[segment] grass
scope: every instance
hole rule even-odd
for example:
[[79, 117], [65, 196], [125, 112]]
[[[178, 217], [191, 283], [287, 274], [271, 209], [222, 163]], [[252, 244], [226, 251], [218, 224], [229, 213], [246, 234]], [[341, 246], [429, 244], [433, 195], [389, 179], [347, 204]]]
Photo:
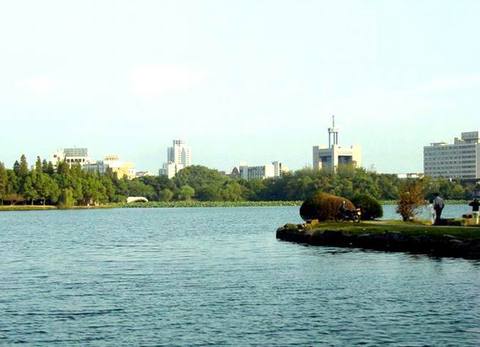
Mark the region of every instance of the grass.
[[342, 223], [330, 222], [320, 223], [314, 226], [310, 232], [314, 234], [328, 230], [341, 231], [350, 234], [375, 233], [394, 232], [398, 232], [408, 236], [436, 236], [440, 237], [446, 234], [451, 235], [460, 239], [480, 239], [480, 226], [436, 226], [426, 225], [420, 222], [406, 222], [389, 220], [387, 221], [380, 221], [364, 222], [356, 224], [352, 223]]
[[56, 206], [48, 205], [0, 205], [0, 211], [26, 211], [47, 210], [54, 210], [58, 208]]
[[129, 208], [171, 208], [194, 207], [265, 207], [288, 206], [300, 206], [302, 202], [300, 201], [230, 201], [196, 201], [192, 200], [190, 201], [181, 201], [159, 202], [136, 203], [124, 204], [119, 204], [118, 207]]
[[[464, 205], [469, 203], [469, 201], [465, 200], [446, 200], [445, 203], [447, 205]], [[397, 205], [399, 201], [395, 200], [383, 200], [379, 202], [383, 205]]]
[[[154, 201], [145, 203], [111, 203], [95, 206], [74, 206], [63, 209], [79, 209], [126, 208], [179, 208], [202, 207], [266, 207], [289, 206], [300, 206], [302, 201], [240, 201], [236, 202], [222, 201], [192, 201], [181, 201], [159, 202]], [[44, 206], [40, 205], [0, 205], [0, 211], [19, 211], [42, 210], [51, 210], [62, 209], [59, 206], [49, 205]]]

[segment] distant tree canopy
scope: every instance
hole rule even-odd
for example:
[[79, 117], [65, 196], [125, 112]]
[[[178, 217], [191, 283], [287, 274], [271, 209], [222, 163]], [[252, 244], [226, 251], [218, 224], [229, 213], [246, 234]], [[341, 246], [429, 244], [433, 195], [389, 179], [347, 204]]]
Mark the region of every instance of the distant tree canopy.
[[[376, 173], [350, 167], [340, 167], [336, 174], [326, 170], [302, 169], [276, 178], [249, 180], [227, 176], [216, 170], [201, 166], [191, 166], [181, 170], [174, 178], [169, 179], [165, 176], [148, 176], [129, 180], [118, 177], [109, 170], [104, 174], [85, 172], [79, 165], [70, 166], [62, 161], [55, 167], [52, 163], [37, 157], [34, 165], [30, 168], [24, 154], [14, 164], [12, 169], [7, 168], [0, 162], [0, 204], [19, 204], [87, 205], [126, 201], [127, 196], [143, 196], [152, 201], [188, 200], [213, 201], [279, 201], [306, 200], [318, 191], [344, 197], [351, 200], [360, 195], [366, 195], [378, 200], [398, 200], [403, 181], [395, 175]], [[445, 199], [469, 199], [475, 185], [440, 179], [424, 178], [422, 184], [424, 197], [428, 198], [438, 191]]]

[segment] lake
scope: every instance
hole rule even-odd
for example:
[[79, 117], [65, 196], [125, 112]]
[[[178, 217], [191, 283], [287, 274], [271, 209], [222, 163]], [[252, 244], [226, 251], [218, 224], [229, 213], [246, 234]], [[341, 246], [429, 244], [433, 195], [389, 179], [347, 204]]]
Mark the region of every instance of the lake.
[[[36, 346], [240, 346], [383, 345], [404, 346], [447, 345], [478, 346], [480, 342], [480, 262], [449, 258], [437, 259], [426, 256], [324, 247], [311, 247], [275, 240], [275, 228], [289, 222], [299, 222], [298, 207], [262, 207], [250, 208], [123, 209], [13, 212], [0, 213], [0, 345], [22, 344]], [[468, 211], [467, 206], [447, 206], [445, 216], [458, 215]], [[386, 207], [386, 217], [393, 215], [394, 206]]]

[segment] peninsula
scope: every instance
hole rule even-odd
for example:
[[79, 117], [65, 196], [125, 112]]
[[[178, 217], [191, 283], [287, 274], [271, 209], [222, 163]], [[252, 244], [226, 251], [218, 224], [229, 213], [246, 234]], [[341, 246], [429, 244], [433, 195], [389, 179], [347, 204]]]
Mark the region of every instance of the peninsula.
[[374, 250], [393, 252], [407, 252], [417, 254], [424, 254], [441, 257], [457, 257], [469, 259], [480, 259], [480, 227], [474, 226], [429, 226], [412, 222], [408, 223], [397, 221], [371, 221], [359, 223], [346, 223], [326, 222], [315, 225], [303, 224], [287, 224], [277, 230], [276, 237], [281, 240], [311, 245], [369, 249]]

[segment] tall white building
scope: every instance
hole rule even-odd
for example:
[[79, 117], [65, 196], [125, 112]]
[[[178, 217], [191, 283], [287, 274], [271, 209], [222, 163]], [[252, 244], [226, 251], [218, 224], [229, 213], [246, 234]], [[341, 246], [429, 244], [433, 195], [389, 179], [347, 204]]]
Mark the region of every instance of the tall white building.
[[182, 165], [185, 167], [191, 166], [192, 159], [191, 158], [191, 147], [187, 146], [185, 142], [181, 140], [173, 140], [173, 146], [167, 149], [167, 162], [172, 162], [178, 165]]
[[329, 139], [328, 147], [314, 146], [313, 149], [313, 167], [315, 170], [326, 169], [330, 169], [337, 170], [338, 167], [342, 165], [352, 165], [355, 167], [361, 167], [361, 147], [357, 145], [353, 145], [349, 147], [341, 147], [339, 144], [339, 129], [335, 128], [335, 118], [332, 116], [332, 127], [328, 129]]
[[174, 177], [178, 172], [184, 168], [192, 165], [192, 161], [191, 148], [187, 146], [185, 142], [181, 140], [173, 140], [173, 145], [167, 149], [167, 162], [163, 164], [162, 168], [158, 171], [160, 175], [164, 175], [170, 178]]
[[430, 146], [424, 146], [424, 171], [425, 175], [433, 177], [441, 177], [453, 179], [472, 180], [480, 180], [480, 140], [478, 131], [463, 132], [460, 138], [455, 138], [453, 144], [449, 144], [445, 142], [432, 143]]

